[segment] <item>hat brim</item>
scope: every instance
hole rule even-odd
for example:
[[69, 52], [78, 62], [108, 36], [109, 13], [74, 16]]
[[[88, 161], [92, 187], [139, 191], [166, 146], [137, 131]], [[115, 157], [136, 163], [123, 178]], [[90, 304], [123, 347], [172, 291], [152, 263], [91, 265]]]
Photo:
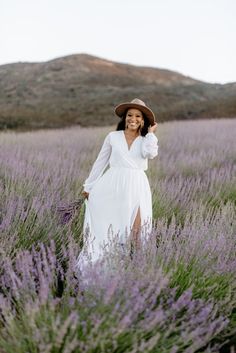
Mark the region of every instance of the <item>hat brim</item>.
[[127, 102], [128, 103], [122, 103], [115, 107], [115, 110], [114, 110], [117, 116], [122, 117], [127, 109], [131, 108], [135, 108], [143, 112], [148, 119], [150, 123], [150, 125], [154, 125], [155, 123], [155, 116], [152, 110], [149, 108], [145, 106], [139, 104]]

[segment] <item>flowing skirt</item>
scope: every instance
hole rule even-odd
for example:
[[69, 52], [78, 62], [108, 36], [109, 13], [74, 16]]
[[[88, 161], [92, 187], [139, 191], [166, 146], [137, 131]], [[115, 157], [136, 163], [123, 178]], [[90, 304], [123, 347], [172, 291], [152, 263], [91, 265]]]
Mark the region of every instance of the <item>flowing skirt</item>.
[[[85, 200], [85, 212], [83, 230], [84, 234], [89, 231], [89, 234], [86, 253], [89, 253], [91, 261], [94, 262], [98, 259], [101, 253], [101, 247], [105, 246], [108, 242], [109, 232], [118, 237], [119, 243], [124, 244], [132, 229], [138, 209], [140, 206], [141, 226], [141, 241], [152, 231], [152, 197], [149, 182], [146, 174], [144, 170], [124, 167], [118, 167], [112, 166], [103, 174], [93, 187], [89, 194], [88, 200]], [[78, 266], [82, 266], [86, 263], [83, 248], [79, 256]]]

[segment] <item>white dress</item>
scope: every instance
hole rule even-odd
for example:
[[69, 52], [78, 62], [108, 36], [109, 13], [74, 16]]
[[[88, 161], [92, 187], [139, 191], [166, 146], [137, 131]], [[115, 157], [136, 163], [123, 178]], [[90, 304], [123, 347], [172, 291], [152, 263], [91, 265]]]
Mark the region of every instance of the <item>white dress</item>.
[[[152, 227], [152, 197], [149, 182], [146, 174], [144, 171], [148, 169], [148, 159], [153, 159], [158, 153], [158, 140], [155, 134], [152, 132], [147, 133], [146, 136], [139, 136], [134, 140], [129, 148], [125, 137], [124, 130], [110, 131], [105, 138], [101, 149], [95, 161], [88, 177], [83, 184], [84, 190], [89, 193], [88, 199], [85, 199], [85, 212], [83, 228], [84, 234], [89, 231], [89, 238], [87, 238], [86, 253], [90, 255], [90, 261], [95, 262], [100, 256], [101, 249], [108, 241], [108, 233], [117, 234], [119, 237], [119, 242], [124, 243], [132, 228], [139, 207], [140, 205], [141, 227], [141, 240], [143, 232], [150, 234]], [[86, 262], [85, 258], [84, 247], [79, 255], [78, 266], [82, 267]], [[108, 165], [110, 167], [103, 173]]]

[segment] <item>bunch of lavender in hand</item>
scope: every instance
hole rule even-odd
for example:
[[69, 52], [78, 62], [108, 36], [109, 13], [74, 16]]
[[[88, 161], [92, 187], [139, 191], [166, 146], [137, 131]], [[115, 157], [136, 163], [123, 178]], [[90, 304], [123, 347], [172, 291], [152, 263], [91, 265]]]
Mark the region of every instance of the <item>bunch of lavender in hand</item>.
[[54, 208], [59, 215], [61, 224], [66, 224], [72, 219], [75, 214], [79, 214], [80, 211], [82, 206], [83, 206], [85, 199], [85, 197], [80, 193], [81, 196], [76, 200], [69, 203], [65, 204], [58, 205]]

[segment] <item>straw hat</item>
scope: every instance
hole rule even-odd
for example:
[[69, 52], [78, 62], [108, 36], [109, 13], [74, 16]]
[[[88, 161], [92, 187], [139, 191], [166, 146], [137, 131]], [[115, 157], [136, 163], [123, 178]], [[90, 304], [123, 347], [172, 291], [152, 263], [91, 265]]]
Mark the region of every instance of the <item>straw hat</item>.
[[122, 103], [115, 107], [115, 113], [120, 117], [122, 117], [126, 110], [126, 109], [130, 108], [134, 108], [138, 109], [145, 114], [145, 115], [148, 119], [150, 123], [150, 125], [154, 125], [155, 121], [155, 116], [152, 110], [148, 107], [146, 105], [143, 101], [137, 98], [135, 98], [130, 102]]

